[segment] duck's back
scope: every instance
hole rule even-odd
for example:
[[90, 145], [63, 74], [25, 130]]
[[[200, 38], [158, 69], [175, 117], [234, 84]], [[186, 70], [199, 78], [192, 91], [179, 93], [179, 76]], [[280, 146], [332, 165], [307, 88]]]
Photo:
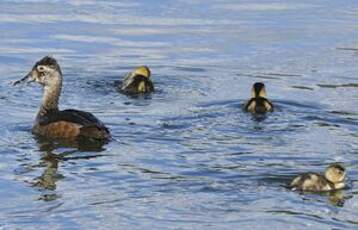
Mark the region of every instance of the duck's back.
[[76, 139], [81, 137], [86, 138], [90, 138], [102, 140], [110, 139], [110, 135], [109, 131], [102, 122], [90, 113], [82, 111], [70, 109], [69, 110], [57, 111], [59, 110], [48, 111], [44, 114], [39, 114], [36, 120], [35, 124], [33, 128], [33, 132], [40, 135], [52, 138]]
[[255, 113], [259, 113], [272, 112], [273, 110], [273, 104], [267, 99], [263, 97], [257, 97], [255, 98], [251, 98], [247, 103], [245, 106], [245, 110], [248, 112]]
[[324, 191], [328, 191], [332, 189], [332, 186], [330, 182], [325, 178], [321, 175], [316, 173], [306, 173], [301, 175], [294, 178], [290, 185], [290, 186], [293, 190], [306, 191], [317, 192]]
[[154, 87], [152, 81], [147, 77], [146, 77], [139, 75], [133, 75], [129, 74], [124, 80], [121, 86], [121, 91], [131, 94], [145, 93], [154, 92]]

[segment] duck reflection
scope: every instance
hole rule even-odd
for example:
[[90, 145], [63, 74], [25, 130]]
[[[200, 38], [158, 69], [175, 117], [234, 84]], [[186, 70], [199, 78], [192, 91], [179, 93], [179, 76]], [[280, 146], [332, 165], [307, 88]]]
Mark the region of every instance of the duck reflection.
[[344, 195], [343, 191], [341, 190], [336, 190], [338, 191], [333, 191], [328, 193], [328, 199], [331, 204], [335, 206], [342, 207], [343, 207], [346, 199], [347, 199]]
[[56, 193], [57, 186], [57, 182], [66, 178], [59, 172], [63, 163], [70, 160], [89, 159], [98, 157], [102, 155], [96, 153], [103, 151], [104, 142], [83, 142], [78, 141], [74, 142], [61, 142], [41, 137], [35, 137], [39, 150], [42, 154], [42, 156], [39, 163], [30, 167], [33, 168], [42, 168], [44, 169], [41, 175], [37, 177], [31, 182], [31, 186], [40, 189], [42, 193], [38, 200], [51, 201], [58, 199], [60, 195]]
[[308, 196], [303, 197], [303, 200], [310, 201], [315, 200], [313, 201], [321, 200], [322, 197], [327, 198], [324, 200], [326, 200], [331, 204], [338, 207], [343, 207], [345, 203], [345, 201], [351, 198], [345, 194], [344, 190], [334, 190], [336, 191], [324, 192], [315, 193], [311, 192], [300, 192], [301, 195], [306, 195], [313, 194], [318, 195], [318, 197], [316, 196], [312, 197]]
[[35, 179], [33, 186], [39, 187], [48, 190], [52, 190], [52, 191], [56, 190], [56, 182], [61, 179], [64, 178], [63, 175], [59, 174], [58, 171], [58, 166], [60, 159], [59, 157], [52, 153], [48, 152], [42, 157], [40, 165], [45, 165], [45, 169], [41, 176]]
[[82, 139], [74, 140], [65, 140], [67, 139], [59, 140], [55, 140], [40, 136], [35, 136], [35, 140], [37, 141], [40, 151], [45, 152], [49, 152], [62, 148], [69, 148], [73, 149], [77, 151], [90, 151], [99, 152], [105, 150], [103, 146], [108, 143], [107, 141], [95, 140]]

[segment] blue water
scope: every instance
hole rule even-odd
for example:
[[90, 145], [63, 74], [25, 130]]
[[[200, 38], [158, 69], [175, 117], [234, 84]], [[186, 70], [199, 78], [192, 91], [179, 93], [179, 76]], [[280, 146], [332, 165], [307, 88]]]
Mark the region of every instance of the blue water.
[[[0, 121], [2, 125], [0, 132], [0, 229], [266, 229], [358, 229], [358, 76], [358, 6], [354, 0], [308, 1], [259, 1], [226, 0], [118, 1], [66, 0], [62, 1], [27, 0], [1, 0], [0, 5]], [[65, 80], [60, 108], [76, 108], [92, 112], [108, 125], [115, 139], [101, 149], [80, 149], [60, 143], [39, 140], [29, 132], [43, 94], [39, 86], [13, 87], [10, 83], [26, 74], [36, 61], [49, 53], [59, 60]], [[285, 186], [294, 175], [306, 171], [322, 172], [330, 162], [341, 162], [347, 167], [349, 188], [337, 193], [327, 194], [299, 194], [288, 190]], [[150, 66], [157, 92], [149, 97], [133, 98], [118, 93], [112, 85], [134, 67], [143, 64]], [[264, 81], [277, 110], [264, 119], [258, 120], [242, 111], [241, 106], [250, 95], [250, 87], [254, 81]]]

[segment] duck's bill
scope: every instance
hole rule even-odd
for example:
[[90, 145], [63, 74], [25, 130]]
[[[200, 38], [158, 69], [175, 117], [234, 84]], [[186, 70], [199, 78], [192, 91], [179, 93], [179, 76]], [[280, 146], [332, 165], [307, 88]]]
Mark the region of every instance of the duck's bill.
[[14, 86], [19, 84], [26, 83], [34, 82], [35, 80], [35, 79], [32, 74], [32, 70], [31, 72], [29, 72], [26, 76], [21, 79], [14, 82], [13, 83]]

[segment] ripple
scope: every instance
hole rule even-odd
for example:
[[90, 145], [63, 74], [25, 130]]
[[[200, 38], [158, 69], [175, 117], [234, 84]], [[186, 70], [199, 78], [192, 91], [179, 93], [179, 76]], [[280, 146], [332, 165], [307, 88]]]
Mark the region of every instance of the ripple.
[[317, 84], [317, 86], [324, 88], [342, 88], [340, 87], [345, 88], [354, 88], [358, 87], [358, 83], [348, 83], [346, 84], [335, 84], [337, 85], [333, 84]]

